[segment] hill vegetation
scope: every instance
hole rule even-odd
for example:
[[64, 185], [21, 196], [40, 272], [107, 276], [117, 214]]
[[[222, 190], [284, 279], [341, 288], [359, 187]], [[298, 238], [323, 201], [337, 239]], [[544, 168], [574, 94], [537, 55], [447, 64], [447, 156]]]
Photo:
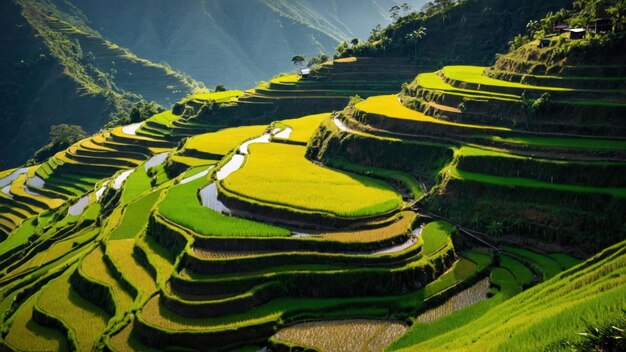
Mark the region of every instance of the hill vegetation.
[[[69, 125], [54, 131], [54, 142], [65, 148], [30, 166], [0, 171], [0, 350], [193, 351], [312, 350], [335, 351], [367, 349], [381, 351], [446, 350], [481, 351], [524, 350], [572, 351], [622, 349], [626, 286], [626, 142], [623, 62], [613, 58], [598, 60], [604, 53], [623, 54], [623, 33], [618, 20], [610, 29], [556, 32], [560, 27], [532, 26], [531, 36], [517, 40], [489, 66], [465, 65], [443, 65], [430, 72], [409, 57], [345, 57], [315, 64], [310, 74], [281, 74], [248, 90], [200, 90], [177, 100], [171, 110], [157, 111], [144, 104], [135, 106], [122, 126], [110, 126], [88, 137]], [[436, 1], [419, 14], [397, 15], [396, 29], [413, 16], [423, 22], [460, 13], [477, 0], [458, 3]], [[568, 26], [582, 23], [591, 2], [577, 2], [575, 9], [559, 10]], [[530, 13], [516, 5], [510, 11]], [[416, 52], [407, 42], [406, 52]]]

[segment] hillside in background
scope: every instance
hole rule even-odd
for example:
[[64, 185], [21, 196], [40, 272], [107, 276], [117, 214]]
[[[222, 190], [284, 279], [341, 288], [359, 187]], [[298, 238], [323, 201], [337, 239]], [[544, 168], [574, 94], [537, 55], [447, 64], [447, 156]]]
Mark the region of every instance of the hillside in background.
[[50, 126], [63, 123], [80, 125], [91, 134], [108, 122], [110, 114], [128, 111], [131, 103], [144, 99], [168, 106], [190, 93], [198, 83], [187, 77], [166, 67], [141, 59], [105, 39], [96, 32], [91, 31], [74, 18], [70, 22], [64, 13], [47, 1], [15, 1], [2, 2], [2, 24], [0, 70], [2, 77], [0, 84], [3, 112], [1, 119], [5, 126], [0, 133], [0, 166], [14, 166], [23, 163], [38, 149], [47, 143]]
[[[493, 63], [496, 54], [508, 51], [508, 42], [518, 34], [526, 32], [526, 27], [529, 21], [541, 18], [550, 11], [555, 11], [571, 5], [571, 0], [544, 1], [540, 0], [477, 0], [459, 1], [438, 1], [446, 6], [434, 6], [427, 12], [415, 12], [401, 18], [355, 48], [350, 48], [340, 53], [340, 57], [357, 56], [405, 56], [414, 59], [417, 53], [417, 63], [423, 66], [440, 67], [447, 64], [462, 64], [489, 65]], [[413, 40], [409, 35], [418, 29], [425, 28], [425, 35], [420, 39]]]
[[401, 1], [397, 0], [300, 0], [296, 1], [270, 0], [231, 1], [225, 0], [209, 1], [195, 0], [180, 2], [157, 0], [121, 1], [56, 0], [67, 5], [70, 13], [80, 13], [92, 27], [114, 42], [129, 49], [138, 55], [156, 62], [166, 62], [175, 69], [186, 73], [210, 87], [223, 83], [231, 88], [244, 89], [281, 72], [290, 71], [294, 68], [290, 60], [293, 55], [304, 54], [310, 57], [321, 53], [332, 54], [340, 41], [355, 38], [366, 38], [374, 25], [390, 23], [389, 8], [406, 1], [418, 9], [426, 1], [420, 0]]

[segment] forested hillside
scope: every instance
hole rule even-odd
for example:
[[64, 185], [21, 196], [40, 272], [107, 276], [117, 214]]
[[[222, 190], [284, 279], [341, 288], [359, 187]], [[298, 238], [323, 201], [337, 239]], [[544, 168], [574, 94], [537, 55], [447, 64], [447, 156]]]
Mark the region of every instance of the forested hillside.
[[283, 0], [217, 1], [190, 0], [183, 3], [161, 0], [140, 0], [131, 2], [119, 0], [105, 1], [69, 0], [62, 3], [71, 3], [75, 11], [80, 11], [92, 27], [114, 42], [154, 62], [166, 62], [174, 68], [187, 73], [210, 86], [221, 84], [240, 89], [248, 87], [277, 73], [290, 71], [293, 67], [289, 59], [296, 54], [304, 54], [309, 57], [323, 53], [332, 54], [340, 41], [355, 38], [366, 38], [376, 24], [390, 24], [389, 10], [392, 6], [406, 2], [419, 9], [425, 0], [331, 0], [327, 1], [313, 0], [287, 1]]

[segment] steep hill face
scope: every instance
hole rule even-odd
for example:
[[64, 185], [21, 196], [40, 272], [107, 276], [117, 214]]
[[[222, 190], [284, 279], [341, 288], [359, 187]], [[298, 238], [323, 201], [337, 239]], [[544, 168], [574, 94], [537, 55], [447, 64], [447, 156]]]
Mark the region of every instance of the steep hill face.
[[81, 19], [69, 15], [47, 2], [21, 1], [17, 2], [7, 1], [2, 4], [1, 67], [0, 93], [5, 104], [2, 118], [5, 126], [0, 133], [0, 165], [6, 167], [24, 162], [47, 141], [47, 134], [51, 125], [65, 123], [80, 125], [90, 132], [95, 132], [107, 121], [110, 114], [124, 111], [131, 102], [141, 99], [152, 100], [167, 106], [188, 94], [198, 83], [168, 68], [139, 58], [103, 38], [96, 32], [81, 24]]
[[[476, 0], [474, 1], [455, 1], [459, 4], [444, 11], [429, 14], [415, 13], [402, 18], [385, 29], [380, 35], [357, 47], [346, 50], [342, 56], [402, 56], [414, 58], [417, 53], [417, 63], [439, 67], [446, 64], [464, 64], [487, 65], [492, 64], [496, 53], [507, 52], [508, 43], [515, 35], [526, 32], [526, 26], [530, 20], [535, 20], [542, 17], [550, 11], [556, 11], [571, 4], [571, 0], [542, 1], [538, 0], [523, 1], [519, 0]], [[414, 42], [408, 35], [421, 27], [426, 28], [424, 37]]]
[[[62, 3], [71, 2], [73, 11], [84, 15], [91, 26], [111, 40], [154, 62], [166, 62], [176, 69], [187, 73], [210, 86], [221, 83], [243, 89], [276, 73], [294, 69], [289, 59], [296, 54], [303, 53], [309, 56], [325, 53], [331, 54], [340, 40], [358, 37], [365, 38], [374, 25], [388, 23], [389, 8], [404, 1], [395, 0], [339, 1], [300, 0], [296, 1], [270, 0], [259, 0], [235, 2], [225, 0], [211, 1], [192, 0], [182, 3], [160, 0], [143, 0], [130, 3], [121, 0], [105, 1], [70, 0]], [[407, 1], [416, 8], [420, 7], [424, 0]]]

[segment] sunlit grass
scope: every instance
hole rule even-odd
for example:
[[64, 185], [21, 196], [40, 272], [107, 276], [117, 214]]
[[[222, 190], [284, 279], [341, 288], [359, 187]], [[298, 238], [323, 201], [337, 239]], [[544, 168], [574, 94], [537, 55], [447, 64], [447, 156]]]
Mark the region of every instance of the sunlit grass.
[[217, 132], [207, 133], [190, 138], [185, 145], [185, 149], [198, 151], [204, 153], [221, 156], [227, 154], [232, 150], [236, 148], [242, 143], [247, 140], [265, 133], [267, 126], [263, 125], [257, 126], [247, 126], [224, 129]]
[[271, 143], [269, 144], [254, 144], [250, 146], [250, 153], [243, 167], [222, 181], [225, 188], [234, 193], [261, 202], [311, 211], [325, 212], [340, 216], [352, 217], [374, 215], [388, 212], [400, 208], [403, 199], [387, 184], [371, 178], [343, 173], [316, 165], [304, 158], [306, 147], [282, 144]]
[[355, 105], [355, 109], [368, 113], [384, 116], [391, 118], [417, 121], [426, 123], [430, 123], [467, 128], [470, 129], [484, 129], [504, 131], [508, 131], [511, 129], [500, 127], [494, 127], [482, 125], [474, 125], [455, 123], [434, 118], [417, 111], [407, 108], [399, 102], [396, 95], [384, 95], [371, 97]]
[[224, 215], [201, 205], [200, 201], [197, 194], [200, 187], [206, 184], [206, 180], [201, 178], [186, 184], [180, 184], [169, 189], [164, 199], [158, 207], [160, 214], [172, 221], [188, 228], [200, 234], [208, 236], [232, 236], [277, 237], [289, 236], [291, 231], [267, 224]]

